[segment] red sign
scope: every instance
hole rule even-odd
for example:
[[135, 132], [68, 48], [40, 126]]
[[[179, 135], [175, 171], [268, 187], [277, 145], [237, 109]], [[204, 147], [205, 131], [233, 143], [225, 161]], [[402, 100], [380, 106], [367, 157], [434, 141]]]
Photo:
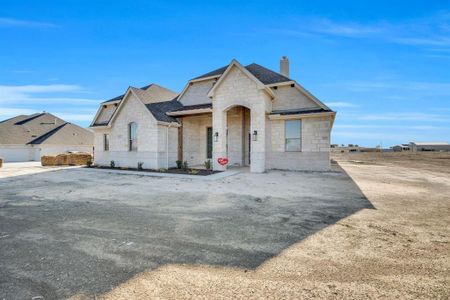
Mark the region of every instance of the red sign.
[[228, 158], [224, 157], [220, 157], [219, 159], [218, 157], [218, 163], [223, 166], [227, 164], [228, 162]]

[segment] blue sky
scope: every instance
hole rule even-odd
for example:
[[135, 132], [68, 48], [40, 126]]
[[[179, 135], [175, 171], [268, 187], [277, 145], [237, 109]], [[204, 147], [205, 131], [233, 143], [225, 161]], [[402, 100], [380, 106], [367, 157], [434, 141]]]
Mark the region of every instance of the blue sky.
[[180, 92], [188, 79], [225, 65], [235, 58], [244, 64], [255, 62], [275, 70], [279, 70], [279, 58], [285, 54], [290, 58], [291, 76], [320, 99], [338, 112], [332, 135], [332, 143], [353, 143], [370, 146], [381, 143], [385, 146], [408, 141], [450, 141], [450, 1], [338, 1], [297, 1], [44, 1], [2, 1], [0, 9], [0, 119], [41, 111], [48, 111], [76, 124], [87, 126], [95, 113], [99, 102], [123, 93], [129, 85], [140, 87], [154, 82]]

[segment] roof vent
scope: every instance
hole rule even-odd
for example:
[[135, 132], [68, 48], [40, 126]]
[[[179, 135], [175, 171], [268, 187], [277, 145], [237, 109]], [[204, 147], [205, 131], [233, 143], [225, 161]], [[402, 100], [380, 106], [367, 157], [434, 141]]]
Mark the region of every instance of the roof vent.
[[289, 77], [289, 61], [287, 56], [282, 56], [282, 58], [280, 60], [280, 74], [285, 75], [283, 76]]

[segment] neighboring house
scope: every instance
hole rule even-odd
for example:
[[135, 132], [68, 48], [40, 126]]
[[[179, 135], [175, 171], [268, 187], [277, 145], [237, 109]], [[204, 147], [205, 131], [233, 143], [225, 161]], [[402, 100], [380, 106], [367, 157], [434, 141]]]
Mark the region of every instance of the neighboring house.
[[357, 152], [361, 152], [362, 147], [353, 144], [349, 144], [346, 146], [344, 145], [332, 144], [330, 147], [331, 152], [336, 153], [342, 153]]
[[0, 122], [0, 157], [4, 158], [5, 162], [34, 161], [38, 161], [44, 155], [53, 155], [63, 153], [69, 151], [80, 151], [92, 153], [93, 147], [93, 133], [88, 130], [67, 122], [49, 113], [43, 112], [30, 115], [22, 115]]
[[409, 151], [411, 150], [410, 148], [410, 144], [401, 144], [393, 146], [392, 145], [392, 150], [395, 152]]
[[206, 160], [212, 160], [214, 170], [223, 170], [227, 168], [218, 163], [219, 158], [229, 158], [228, 166], [250, 166], [251, 172], [263, 172], [268, 169], [309, 170], [330, 170], [330, 134], [335, 116], [334, 112], [295, 81], [289, 78], [289, 65], [287, 57], [283, 57], [280, 63], [281, 69], [280, 74], [254, 63], [244, 67], [235, 59], [228, 65], [190, 80], [179, 95], [155, 84], [141, 88], [129, 87], [125, 94], [102, 103], [91, 125], [95, 133], [95, 164], [108, 166], [113, 159], [116, 166], [137, 167], [138, 162], [144, 163], [143, 167], [155, 169], [172, 167], [176, 166], [176, 160], [187, 161], [190, 166], [202, 165]]
[[410, 147], [411, 151], [415, 152], [422, 151], [450, 151], [450, 144], [446, 142], [410, 142]]

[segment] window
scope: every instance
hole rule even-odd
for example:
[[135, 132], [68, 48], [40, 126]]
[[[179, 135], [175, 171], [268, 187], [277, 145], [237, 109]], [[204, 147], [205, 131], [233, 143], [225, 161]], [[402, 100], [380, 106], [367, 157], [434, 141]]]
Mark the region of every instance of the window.
[[301, 151], [301, 120], [287, 120], [289, 121], [285, 121], [285, 150], [288, 151]]
[[213, 138], [212, 131], [212, 127], [207, 127], [207, 157], [208, 159], [212, 159], [212, 142]]
[[129, 124], [128, 128], [129, 144], [129, 151], [137, 151], [137, 124], [134, 122], [130, 123]]
[[103, 137], [103, 141], [104, 151], [109, 151], [109, 134], [104, 134]]

